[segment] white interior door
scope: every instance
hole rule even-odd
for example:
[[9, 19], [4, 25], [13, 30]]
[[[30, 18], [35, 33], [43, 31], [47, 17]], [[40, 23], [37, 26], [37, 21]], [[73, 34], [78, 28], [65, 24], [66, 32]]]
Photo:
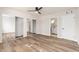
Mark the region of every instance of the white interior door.
[[16, 36], [23, 36], [23, 18], [17, 17], [16, 19], [16, 23], [15, 28], [16, 26], [15, 31]]
[[74, 38], [74, 28], [75, 24], [74, 19], [74, 15], [69, 14], [71, 15], [66, 15], [61, 17], [61, 37], [66, 39], [70, 39], [73, 40]]

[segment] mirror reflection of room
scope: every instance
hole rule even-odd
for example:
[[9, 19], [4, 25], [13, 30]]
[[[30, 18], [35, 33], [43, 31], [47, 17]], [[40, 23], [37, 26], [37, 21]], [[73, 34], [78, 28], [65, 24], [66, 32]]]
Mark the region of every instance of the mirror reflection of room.
[[52, 18], [51, 21], [51, 36], [57, 36], [57, 20], [54, 18]]

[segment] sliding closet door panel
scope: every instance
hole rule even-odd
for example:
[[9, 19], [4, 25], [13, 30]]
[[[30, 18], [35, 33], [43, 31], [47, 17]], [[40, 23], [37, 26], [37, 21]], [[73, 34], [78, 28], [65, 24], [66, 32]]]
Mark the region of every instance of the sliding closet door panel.
[[16, 36], [23, 36], [23, 19], [18, 17], [16, 19], [16, 23], [15, 28], [16, 26], [15, 32]]

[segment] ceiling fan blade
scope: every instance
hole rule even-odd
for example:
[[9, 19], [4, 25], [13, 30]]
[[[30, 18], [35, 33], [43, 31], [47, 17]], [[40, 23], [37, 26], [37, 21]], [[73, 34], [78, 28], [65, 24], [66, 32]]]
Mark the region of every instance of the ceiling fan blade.
[[35, 10], [38, 11], [38, 7], [35, 7]]
[[44, 7], [41, 7], [37, 10], [40, 10]]
[[35, 12], [35, 10], [27, 10], [30, 12]]

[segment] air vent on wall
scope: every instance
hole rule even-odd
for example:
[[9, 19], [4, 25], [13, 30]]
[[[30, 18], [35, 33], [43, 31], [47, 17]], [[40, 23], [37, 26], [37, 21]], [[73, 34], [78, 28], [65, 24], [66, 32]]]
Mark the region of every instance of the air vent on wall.
[[72, 10], [68, 10], [67, 9], [66, 14], [72, 14]]

